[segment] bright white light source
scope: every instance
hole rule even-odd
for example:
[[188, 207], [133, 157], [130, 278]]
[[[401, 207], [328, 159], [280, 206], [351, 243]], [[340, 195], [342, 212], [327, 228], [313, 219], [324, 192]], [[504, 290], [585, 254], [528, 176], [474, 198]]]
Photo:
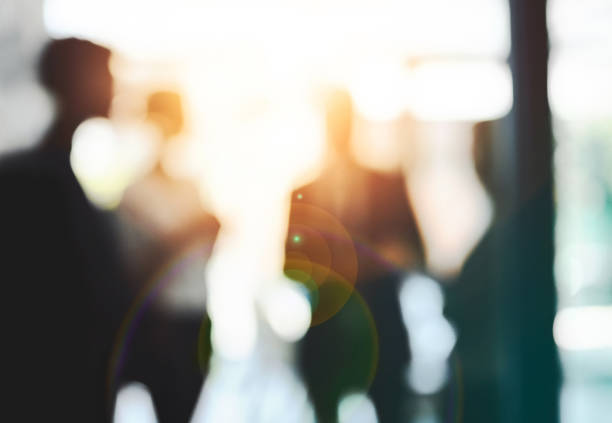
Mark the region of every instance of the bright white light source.
[[456, 342], [456, 336], [451, 326], [442, 314], [444, 301], [442, 292], [437, 282], [430, 278], [423, 275], [416, 274], [408, 277], [401, 287], [400, 294], [400, 303], [402, 313], [410, 341], [411, 361], [408, 373], [408, 379], [411, 386], [416, 392], [423, 394], [431, 394], [436, 392], [445, 384], [447, 377], [447, 360]]
[[564, 309], [558, 312], [554, 322], [553, 331], [555, 341], [559, 347], [568, 350], [586, 350], [612, 348], [612, 311], [612, 306], [588, 306], [586, 307], [577, 307]]
[[416, 392], [420, 394], [427, 395], [438, 392], [445, 385], [448, 375], [448, 368], [445, 361], [433, 361], [415, 362], [413, 361], [408, 370], [408, 381], [411, 388]]
[[283, 339], [290, 342], [297, 341], [305, 334], [309, 327], [311, 322], [311, 307], [308, 300], [300, 289], [298, 285], [290, 281], [283, 281], [272, 286], [262, 295], [260, 303], [264, 314], [268, 322], [274, 331]]
[[[503, 60], [510, 52], [510, 29], [509, 6], [507, 1], [495, 0], [444, 0], [406, 1], [400, 0], [395, 3], [399, 10], [394, 10], [389, 13], [397, 13], [396, 18], [399, 22], [403, 22], [401, 29], [403, 36], [404, 48], [413, 55], [433, 55], [438, 56], [449, 55], [460, 55], [484, 57], [495, 57]], [[372, 0], [377, 5], [381, 1]]]
[[79, 126], [74, 135], [73, 146], [71, 158], [72, 165], [79, 174], [87, 178], [97, 179], [102, 177], [109, 172], [115, 162], [117, 146], [116, 145], [116, 135], [111, 123], [107, 120], [101, 118], [88, 120]]
[[94, 203], [105, 206], [112, 206], [118, 204], [122, 191], [125, 186], [125, 179], [121, 173], [119, 158], [120, 156], [116, 134], [109, 120], [97, 118], [86, 121], [77, 128], [73, 138], [73, 145], [71, 153], [71, 165], [85, 192]]
[[372, 121], [388, 121], [396, 118], [406, 111], [409, 94], [408, 85], [408, 73], [399, 65], [377, 63], [366, 66], [362, 66], [357, 74], [349, 84], [349, 89], [353, 95], [356, 107], [365, 118]]
[[147, 388], [143, 385], [139, 383], [132, 383], [122, 388], [119, 392], [117, 398], [113, 423], [156, 423], [157, 419], [152, 401], [151, 396]]
[[555, 261], [555, 275], [557, 282], [567, 290], [567, 295], [571, 296], [577, 294], [581, 289], [598, 284], [605, 284], [608, 280], [608, 276], [612, 270], [612, 249], [603, 244], [572, 244], [559, 247]]
[[549, 91], [551, 107], [555, 117], [566, 120], [575, 120], [586, 121], [610, 118], [612, 114], [612, 72], [612, 63], [598, 63], [592, 60], [586, 60], [582, 57], [567, 54], [551, 61]]
[[[392, 1], [382, 3], [376, 0], [359, 1], [333, 0], [318, 2], [304, 0], [260, 1], [255, 5], [249, 0], [226, 2], [195, 2], [191, 0], [160, 1], [134, 0], [127, 2], [120, 0], [89, 1], [73, 0], [46, 0], [45, 5], [45, 25], [53, 36], [77, 35], [104, 41], [131, 53], [162, 52], [167, 55], [186, 54], [199, 47], [208, 48], [216, 44], [235, 44], [246, 40], [276, 48], [283, 45], [295, 46], [294, 52], [287, 48], [283, 55], [325, 56], [330, 51], [340, 54], [348, 52], [356, 56], [384, 51], [404, 56], [434, 54], [461, 54], [505, 58], [509, 50], [509, 23], [507, 2], [500, 0], [431, 0], [424, 2]], [[144, 14], [148, 18], [137, 20], [139, 31], [134, 31], [134, 19]]]
[[612, 27], [609, 22], [612, 15], [612, 3], [608, 0], [588, 0], [584, 2], [577, 2], [573, 0], [549, 0], [547, 13], [550, 38], [554, 51], [560, 48], [576, 48], [575, 52], [581, 55], [585, 52], [592, 53], [598, 53], [602, 56], [609, 56], [609, 47], [612, 42]]
[[410, 276], [404, 283], [400, 291], [400, 301], [404, 318], [407, 324], [415, 320], [426, 319], [430, 316], [435, 315], [441, 315], [443, 306], [443, 296], [442, 291], [438, 284], [432, 279], [423, 275], [416, 274]]
[[409, 99], [411, 112], [420, 120], [429, 121], [482, 121], [502, 117], [510, 111], [513, 102], [511, 73], [507, 65], [497, 61], [439, 60], [425, 62], [416, 66], [412, 73], [410, 95]]
[[295, 423], [315, 423], [314, 414], [305, 389], [292, 366], [280, 357], [270, 357], [260, 349], [259, 354], [254, 354], [249, 360], [238, 362], [213, 359], [211, 367], [191, 420], [192, 423], [267, 423], [272, 422]]
[[218, 236], [214, 254], [208, 264], [206, 272], [208, 312], [212, 321], [212, 328], [211, 339], [214, 352], [223, 358], [231, 360], [240, 360], [248, 358], [254, 350], [257, 334], [257, 318], [255, 309], [253, 292], [256, 288], [256, 281], [252, 278], [253, 266], [249, 261], [248, 251], [244, 251], [239, 243], [240, 239], [234, 239], [222, 229]]
[[240, 360], [249, 357], [254, 350], [257, 333], [257, 319], [252, 297], [249, 291], [244, 289], [244, 281], [238, 282], [229, 279], [223, 280], [215, 279], [215, 284], [209, 284], [208, 309], [213, 324], [211, 334], [213, 350], [222, 357], [231, 360]]
[[227, 308], [222, 312], [216, 311], [214, 322], [211, 333], [211, 339], [214, 351], [224, 358], [235, 360], [243, 359], [249, 356], [252, 352], [254, 348], [256, 339], [257, 329], [256, 315], [252, 307], [244, 301], [239, 301], [244, 304], [237, 304], [237, 301], [226, 301]]
[[97, 205], [104, 208], [112, 208], [118, 204], [126, 187], [139, 175], [144, 173], [151, 166], [154, 151], [152, 134], [142, 128], [125, 128], [125, 132], [118, 132], [110, 120], [102, 118], [88, 119], [80, 125], [74, 134], [70, 160], [73, 170], [89, 199]]
[[339, 423], [377, 423], [378, 419], [374, 405], [368, 396], [364, 393], [353, 393], [343, 397], [340, 402], [338, 408], [338, 419]]

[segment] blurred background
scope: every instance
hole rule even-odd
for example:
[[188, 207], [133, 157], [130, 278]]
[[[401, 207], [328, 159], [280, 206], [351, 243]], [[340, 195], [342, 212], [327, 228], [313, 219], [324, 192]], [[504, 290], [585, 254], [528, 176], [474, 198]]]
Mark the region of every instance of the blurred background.
[[[465, 0], [192, 1], [0, 0], [0, 154], [4, 157], [36, 148], [65, 106], [39, 82], [39, 56], [50, 39], [77, 37], [109, 49], [113, 91], [109, 113], [86, 116], [71, 136], [69, 164], [87, 200], [114, 232], [122, 285], [99, 296], [126, 298], [108, 320], [116, 319], [105, 355], [104, 399], [110, 404], [108, 421], [123, 422], [436, 422], [558, 421], [569, 423], [605, 421], [612, 412], [612, 46], [612, 3], [605, 0]], [[352, 173], [330, 160], [330, 145], [343, 127], [327, 94], [341, 89], [350, 99], [349, 135]], [[343, 382], [364, 371], [371, 375], [330, 394], [318, 384], [318, 370], [334, 385], [335, 372], [326, 368], [347, 368]], [[326, 294], [316, 273], [321, 265], [347, 283], [348, 294]], [[396, 175], [400, 190], [380, 198], [372, 193], [387, 192], [379, 180], [367, 192], [356, 187], [371, 175]], [[392, 265], [395, 280], [385, 289], [380, 275], [367, 277], [367, 254]], [[332, 358], [343, 342], [352, 347], [335, 363]], [[366, 362], [348, 363], [357, 352], [368, 351]], [[409, 204], [397, 219], [390, 211], [398, 204]], [[19, 283], [19, 274], [7, 273], [4, 284]], [[334, 417], [325, 416], [325, 400], [331, 401]], [[402, 387], [386, 385], [398, 376]], [[399, 333], [388, 330], [397, 319]], [[389, 311], [397, 301], [397, 318]]]

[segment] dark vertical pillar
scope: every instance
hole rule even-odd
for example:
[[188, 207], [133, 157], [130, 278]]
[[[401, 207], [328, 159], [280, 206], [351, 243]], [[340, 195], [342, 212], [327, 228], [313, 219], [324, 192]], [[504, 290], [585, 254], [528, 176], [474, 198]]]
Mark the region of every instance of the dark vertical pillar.
[[516, 169], [518, 200], [523, 201], [535, 193], [534, 191], [551, 182], [552, 168], [552, 146], [551, 123], [547, 93], [548, 55], [548, 39], [546, 17], [546, 0], [510, 0], [512, 49], [511, 58], [514, 86], [514, 103], [513, 116], [515, 124]]
[[512, 205], [514, 212], [514, 232], [506, 251], [498, 253], [508, 255], [505, 261], [512, 264], [504, 269], [508, 277], [503, 279], [507, 285], [503, 289], [506, 295], [500, 305], [506, 330], [504, 343], [509, 352], [507, 393], [508, 399], [508, 421], [533, 422], [558, 422], [559, 365], [552, 333], [553, 320], [556, 308], [555, 285], [553, 275], [554, 243], [554, 218], [552, 164], [553, 144], [547, 90], [548, 38], [546, 20], [546, 0], [510, 0], [512, 52], [511, 60], [514, 82], [513, 134], [514, 190]]

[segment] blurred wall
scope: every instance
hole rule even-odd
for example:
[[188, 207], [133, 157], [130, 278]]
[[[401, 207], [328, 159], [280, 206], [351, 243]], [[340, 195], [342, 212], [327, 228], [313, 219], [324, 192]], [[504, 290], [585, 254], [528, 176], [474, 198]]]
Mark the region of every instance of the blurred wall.
[[30, 146], [35, 143], [50, 120], [52, 113], [52, 103], [50, 99], [36, 82], [36, 61], [40, 50], [47, 38], [43, 23], [43, 0], [1, 0], [0, 5], [0, 129], [0, 154], [13, 149]]

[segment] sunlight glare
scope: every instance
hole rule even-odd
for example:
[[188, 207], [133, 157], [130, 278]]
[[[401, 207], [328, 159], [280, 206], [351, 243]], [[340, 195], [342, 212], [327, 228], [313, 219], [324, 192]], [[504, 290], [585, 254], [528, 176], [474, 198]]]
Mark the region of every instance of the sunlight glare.
[[554, 339], [559, 347], [566, 350], [583, 350], [608, 349], [612, 349], [612, 332], [610, 329], [612, 326], [612, 307], [608, 306], [586, 306], [582, 307], [573, 307], [560, 310], [555, 318], [553, 329]]

